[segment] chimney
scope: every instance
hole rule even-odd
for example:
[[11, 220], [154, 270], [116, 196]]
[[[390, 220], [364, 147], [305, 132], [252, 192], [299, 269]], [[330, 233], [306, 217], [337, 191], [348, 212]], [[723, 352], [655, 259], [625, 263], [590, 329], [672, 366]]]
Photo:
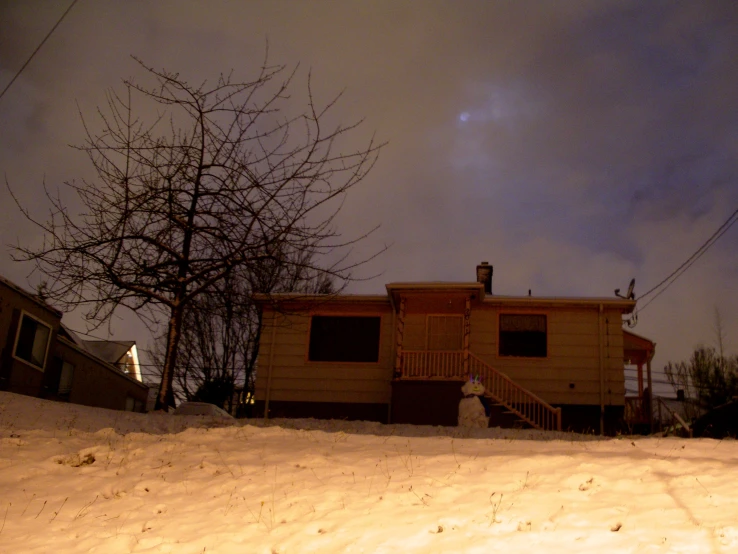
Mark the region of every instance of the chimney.
[[476, 270], [477, 282], [484, 283], [484, 290], [486, 294], [492, 294], [492, 283], [493, 267], [486, 261], [482, 261], [480, 265], [477, 265]]

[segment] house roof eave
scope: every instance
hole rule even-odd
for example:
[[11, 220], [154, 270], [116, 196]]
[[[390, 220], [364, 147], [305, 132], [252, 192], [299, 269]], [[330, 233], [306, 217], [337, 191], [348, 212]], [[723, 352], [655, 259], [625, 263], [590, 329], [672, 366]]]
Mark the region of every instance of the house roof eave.
[[52, 314], [60, 318], [63, 316], [63, 312], [48, 304], [36, 295], [24, 289], [18, 285], [4, 277], [0, 275], [0, 283], [3, 284], [15, 292], [23, 296], [48, 311]]

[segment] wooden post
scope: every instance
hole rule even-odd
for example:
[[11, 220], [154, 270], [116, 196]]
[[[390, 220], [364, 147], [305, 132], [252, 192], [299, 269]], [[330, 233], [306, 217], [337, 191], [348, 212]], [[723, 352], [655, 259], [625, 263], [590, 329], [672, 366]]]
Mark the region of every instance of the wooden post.
[[647, 408], [649, 421], [650, 433], [654, 433], [653, 426], [653, 408], [652, 410], [654, 394], [652, 383], [652, 379], [651, 362], [650, 360], [651, 356], [650, 351], [647, 360], [647, 382], [649, 394], [648, 397], [648, 404]]
[[604, 380], [604, 333], [603, 329], [604, 325], [603, 317], [604, 309], [603, 304], [600, 303], [598, 313], [598, 343], [599, 357], [600, 403], [600, 435], [604, 435], [604, 421], [605, 417], [604, 396], [605, 385]]
[[271, 335], [269, 359], [267, 373], [267, 382], [265, 398], [264, 413], [264, 420], [268, 420], [269, 409], [271, 389], [272, 377], [273, 361], [275, 348], [275, 344], [277, 323], [276, 319], [277, 315], [276, 311], [272, 311], [272, 331]]
[[402, 361], [402, 349], [404, 333], [405, 306], [406, 302], [404, 297], [400, 297], [400, 301], [399, 314], [397, 319], [396, 334], [396, 351], [395, 364], [394, 377], [399, 379], [402, 375], [402, 369], [401, 365]]
[[637, 372], [638, 378], [638, 396], [642, 398], [643, 396], [643, 388], [644, 390], [643, 381], [643, 363], [639, 362], [637, 366], [638, 374]]
[[463, 376], [466, 377], [469, 373], [469, 357], [470, 335], [470, 298], [466, 297], [463, 325]]

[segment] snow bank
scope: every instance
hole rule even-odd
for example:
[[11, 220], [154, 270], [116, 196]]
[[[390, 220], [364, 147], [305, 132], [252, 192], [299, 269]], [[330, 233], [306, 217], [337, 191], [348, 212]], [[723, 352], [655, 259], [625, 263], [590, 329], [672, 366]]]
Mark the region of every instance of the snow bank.
[[738, 445], [733, 441], [621, 437], [617, 439], [524, 430], [483, 430], [312, 420], [230, 421], [217, 417], [127, 413], [52, 402], [0, 392], [0, 552], [175, 552], [179, 553], [404, 552], [735, 552], [738, 548]]

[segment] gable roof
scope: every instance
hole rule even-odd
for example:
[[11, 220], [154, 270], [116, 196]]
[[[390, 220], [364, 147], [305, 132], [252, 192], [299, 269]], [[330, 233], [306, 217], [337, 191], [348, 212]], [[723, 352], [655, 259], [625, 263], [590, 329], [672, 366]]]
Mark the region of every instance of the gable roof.
[[115, 364], [120, 361], [123, 356], [135, 345], [135, 341], [128, 341], [82, 340], [82, 347], [95, 356], [108, 363]]
[[60, 330], [60, 335], [67, 339], [79, 348], [101, 360], [111, 364], [115, 364], [136, 344], [135, 341], [92, 340], [85, 340], [80, 338], [78, 334], [62, 324]]

